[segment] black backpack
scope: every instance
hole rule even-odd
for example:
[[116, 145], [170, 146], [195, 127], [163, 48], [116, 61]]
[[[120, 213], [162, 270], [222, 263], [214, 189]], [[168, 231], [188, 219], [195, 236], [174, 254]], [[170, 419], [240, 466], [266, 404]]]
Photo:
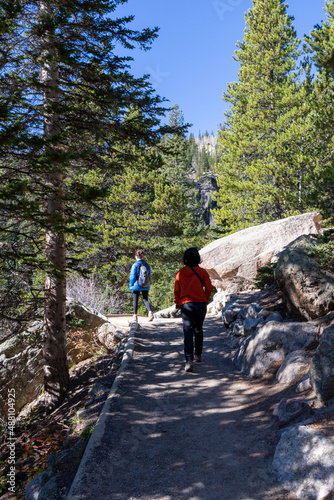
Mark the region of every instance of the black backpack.
[[149, 286], [151, 282], [150, 275], [148, 269], [145, 264], [140, 264], [139, 274], [138, 281], [139, 286], [145, 288]]

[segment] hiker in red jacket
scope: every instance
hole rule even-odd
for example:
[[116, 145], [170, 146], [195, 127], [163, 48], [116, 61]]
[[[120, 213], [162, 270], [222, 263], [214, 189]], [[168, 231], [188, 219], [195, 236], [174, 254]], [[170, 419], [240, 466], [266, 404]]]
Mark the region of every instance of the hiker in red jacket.
[[174, 301], [177, 307], [181, 308], [181, 314], [182, 318], [184, 335], [185, 371], [189, 372], [193, 371], [194, 349], [194, 337], [195, 339], [195, 361], [201, 362], [202, 349], [203, 345], [203, 324], [206, 314], [207, 304], [213, 288], [207, 271], [199, 267], [200, 259], [199, 251], [195, 248], [190, 248], [185, 251], [183, 258], [184, 266], [177, 274], [175, 279], [174, 296]]

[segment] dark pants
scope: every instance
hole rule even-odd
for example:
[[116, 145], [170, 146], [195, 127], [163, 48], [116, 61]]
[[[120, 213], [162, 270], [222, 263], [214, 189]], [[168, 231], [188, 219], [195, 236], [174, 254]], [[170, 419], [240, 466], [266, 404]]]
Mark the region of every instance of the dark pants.
[[138, 309], [138, 305], [139, 297], [140, 293], [142, 293], [144, 304], [148, 312], [152, 311], [150, 304], [148, 300], [148, 291], [134, 291], [133, 294], [133, 308], [134, 314], [137, 314]]
[[195, 354], [201, 357], [203, 345], [203, 324], [205, 317], [207, 308], [207, 304], [202, 302], [192, 302], [181, 305], [181, 313], [183, 325], [184, 339], [184, 352], [186, 361], [192, 361], [194, 352], [194, 337], [195, 339]]

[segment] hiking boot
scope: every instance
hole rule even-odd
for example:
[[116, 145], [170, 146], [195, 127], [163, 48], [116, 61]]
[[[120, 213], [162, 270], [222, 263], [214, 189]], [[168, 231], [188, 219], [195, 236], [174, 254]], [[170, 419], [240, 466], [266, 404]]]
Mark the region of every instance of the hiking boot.
[[188, 372], [192, 372], [193, 370], [193, 362], [191, 361], [187, 361], [185, 365], [185, 371]]
[[202, 360], [201, 359], [201, 355], [196, 355], [195, 353], [194, 357], [194, 361], [197, 362], [201, 362]]
[[151, 311], [149, 311], [148, 316], [148, 321], [153, 321], [154, 317], [153, 312]]

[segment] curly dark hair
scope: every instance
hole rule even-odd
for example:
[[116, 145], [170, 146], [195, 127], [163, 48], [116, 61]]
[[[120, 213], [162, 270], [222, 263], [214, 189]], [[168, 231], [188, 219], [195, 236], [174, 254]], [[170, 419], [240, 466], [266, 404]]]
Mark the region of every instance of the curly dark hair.
[[189, 266], [192, 267], [198, 266], [201, 261], [201, 257], [197, 249], [198, 248], [193, 247], [189, 248], [184, 252], [183, 259], [184, 264]]

